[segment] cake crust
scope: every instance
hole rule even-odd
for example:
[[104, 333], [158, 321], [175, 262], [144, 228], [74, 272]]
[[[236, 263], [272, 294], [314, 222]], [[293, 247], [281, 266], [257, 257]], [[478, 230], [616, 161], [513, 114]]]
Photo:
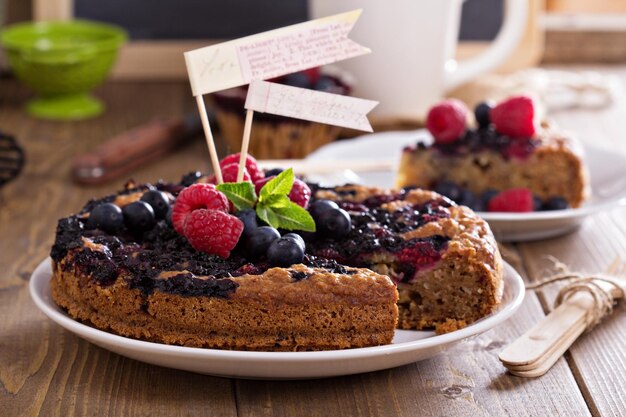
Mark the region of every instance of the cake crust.
[[[155, 342], [197, 347], [244, 350], [279, 351], [322, 350], [390, 344], [398, 316], [396, 288], [389, 278], [365, 269], [350, 269], [351, 274], [339, 274], [322, 269], [296, 265], [289, 269], [271, 268], [259, 275], [244, 275], [233, 278], [238, 288], [230, 297], [187, 296], [157, 290], [147, 295], [137, 288], [131, 288], [128, 277], [123, 274], [110, 286], [102, 286], [73, 262], [75, 253], [71, 252], [59, 262], [53, 262], [53, 277], [51, 283], [53, 299], [74, 318], [120, 335]], [[169, 279], [181, 273], [162, 273], [158, 280]], [[307, 278], [294, 281], [292, 272], [307, 274]], [[198, 279], [212, 279], [209, 277], [194, 277]]]

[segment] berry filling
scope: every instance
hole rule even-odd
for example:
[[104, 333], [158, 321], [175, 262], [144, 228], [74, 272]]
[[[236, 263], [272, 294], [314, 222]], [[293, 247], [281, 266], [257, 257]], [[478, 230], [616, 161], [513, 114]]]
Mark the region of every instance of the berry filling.
[[466, 206], [475, 211], [502, 212], [523, 212], [542, 211], [561, 210], [570, 208], [569, 203], [562, 197], [558, 196], [554, 196], [544, 200], [535, 195], [527, 188], [519, 188], [500, 191], [489, 189], [481, 193], [475, 193], [466, 187], [447, 180], [444, 180], [433, 184], [432, 189], [436, 192], [445, 196], [456, 202], [457, 204]]
[[[349, 213], [351, 224], [349, 231], [342, 230], [339, 239], [323, 229], [308, 238], [307, 251], [313, 254], [335, 260], [343, 264], [356, 267], [372, 267], [376, 258], [392, 266], [388, 274], [395, 282], [409, 282], [415, 279], [417, 273], [430, 268], [439, 261], [449, 239], [438, 235], [421, 238], [404, 239], [401, 235], [430, 222], [449, 217], [449, 202], [444, 199], [430, 201], [423, 204], [406, 205], [394, 211], [385, 210], [382, 205], [391, 201], [403, 200], [406, 191], [391, 195], [378, 195], [369, 198], [360, 203], [349, 201], [338, 201], [336, 209], [324, 199], [311, 202], [311, 208], [314, 212], [314, 218], [319, 219], [321, 224], [329, 223], [330, 214], [337, 210]], [[324, 210], [319, 207], [324, 205], [331, 206]], [[320, 209], [321, 213], [315, 214]], [[344, 217], [338, 214], [338, 218]]]
[[[248, 274], [260, 274], [274, 266], [288, 267], [297, 263], [342, 274], [354, 273], [348, 266], [363, 267], [372, 266], [374, 257], [386, 257], [392, 266], [391, 277], [399, 283], [413, 280], [416, 273], [436, 264], [449, 239], [439, 236], [405, 239], [400, 235], [422, 225], [449, 216], [449, 201], [445, 199], [433, 200], [421, 205], [407, 205], [391, 213], [380, 206], [392, 200], [402, 200], [407, 192], [402, 191], [394, 195], [373, 196], [360, 203], [345, 201], [336, 204], [314, 199], [309, 206], [325, 223], [316, 233], [278, 233], [275, 229], [230, 215], [222, 210], [199, 208], [182, 217], [185, 234], [177, 234], [169, 217], [156, 219], [147, 201], [153, 201], [163, 213], [162, 198], [180, 198], [183, 186], [160, 183], [153, 185], [135, 186], [131, 183], [122, 193], [89, 202], [80, 213], [59, 221], [56, 240], [50, 255], [57, 263], [71, 250], [74, 254], [76, 267], [103, 286], [112, 284], [123, 275], [130, 285], [147, 295], [156, 290], [187, 296], [198, 295], [226, 297], [236, 290], [237, 284], [230, 278]], [[237, 244], [229, 255], [224, 252], [235, 245], [234, 241], [223, 242], [218, 239], [205, 239], [201, 229], [219, 227], [236, 228], [236, 235], [246, 234], [246, 244]], [[116, 197], [138, 194], [138, 201], [127, 203], [120, 211], [115, 205]], [[103, 219], [90, 220], [97, 208], [104, 205]], [[134, 214], [123, 216], [124, 208], [132, 206], [135, 202], [139, 203]], [[294, 281], [305, 279], [307, 274], [289, 270]], [[210, 216], [223, 216], [227, 221], [211, 221]], [[223, 202], [211, 193], [211, 197], [223, 210]], [[211, 246], [212, 253], [196, 249]], [[260, 251], [255, 258], [251, 254], [256, 250]], [[205, 185], [196, 189], [210, 190]], [[309, 185], [316, 191], [320, 187]], [[106, 231], [102, 224], [110, 226]]]
[[[491, 125], [490, 127], [474, 129], [467, 129], [465, 132], [457, 141], [449, 143], [433, 143], [432, 148], [447, 156], [463, 156], [484, 151], [490, 151], [498, 153], [504, 158], [508, 160], [513, 159], [523, 160], [529, 158], [540, 143], [539, 139], [533, 138], [512, 138], [497, 132]], [[421, 142], [413, 146], [409, 146], [404, 149], [405, 152], [417, 152], [429, 148]]]

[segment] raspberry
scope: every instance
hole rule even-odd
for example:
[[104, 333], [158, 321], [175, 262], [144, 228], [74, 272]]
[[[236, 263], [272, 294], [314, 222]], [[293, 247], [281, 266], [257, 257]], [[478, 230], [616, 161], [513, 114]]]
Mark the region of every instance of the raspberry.
[[260, 193], [261, 188], [268, 182], [276, 176], [269, 176], [271, 177], [266, 177], [261, 179], [254, 182], [255, 187], [255, 191], [257, 195], [257, 197]]
[[508, 158], [513, 158], [521, 160], [525, 159], [531, 155], [536, 147], [537, 143], [527, 138], [516, 138], [515, 140], [511, 140], [507, 146], [502, 150], [504, 155]]
[[[225, 165], [221, 168], [222, 172], [223, 182], [237, 182], [237, 178], [239, 167], [238, 163], [232, 163]], [[243, 181], [251, 182], [251, 177], [246, 168], [244, 168]]]
[[[246, 158], [245, 167], [253, 182], [254, 182], [264, 177], [264, 173], [258, 166], [256, 159], [250, 155], [247, 155]], [[237, 153], [229, 155], [220, 161], [220, 167], [223, 169], [227, 165], [234, 163], [238, 166], [240, 158], [241, 153]]]
[[488, 211], [493, 212], [532, 212], [534, 209], [534, 204], [532, 192], [526, 188], [514, 188], [499, 193], [488, 201]]
[[311, 190], [301, 179], [295, 178], [293, 186], [289, 195], [290, 200], [295, 203], [304, 208], [306, 208], [311, 196]]
[[[291, 201], [299, 205], [305, 209], [311, 197], [311, 191], [307, 184], [300, 179], [296, 178], [293, 185], [291, 190], [288, 196]], [[262, 188], [269, 181], [275, 177], [273, 176], [256, 181], [254, 184], [257, 195], [259, 195]]]
[[432, 265], [441, 259], [441, 254], [435, 247], [431, 241], [426, 240], [416, 242], [412, 245], [401, 250], [396, 254], [398, 260], [402, 262], [412, 263], [421, 267]]
[[514, 96], [500, 103], [490, 111], [490, 115], [491, 121], [494, 125], [497, 131], [502, 134], [510, 136], [513, 138], [526, 138], [531, 137], [536, 133], [535, 119], [535, 112], [533, 100], [527, 96]]
[[313, 67], [315, 68], [310, 68], [302, 71], [308, 78], [311, 85], [315, 85], [320, 78], [321, 74], [320, 69], [319, 67]]
[[450, 99], [444, 101], [437, 105], [431, 108], [427, 116], [426, 127], [435, 139], [435, 142], [444, 144], [454, 142], [462, 136], [466, 129], [466, 117], [468, 111], [464, 103], [455, 99]]
[[184, 224], [184, 235], [194, 249], [211, 254], [215, 254], [223, 258], [228, 258], [232, 249], [236, 246], [242, 233], [244, 227], [243, 222], [236, 217], [227, 213], [221, 211], [209, 209], [197, 209], [190, 213], [187, 217]]
[[229, 208], [229, 203], [225, 195], [220, 192], [211, 184], [202, 184], [194, 184], [182, 190], [176, 200], [172, 210], [172, 223], [175, 229], [179, 234], [183, 234], [185, 220], [187, 216], [195, 210], [200, 209], [210, 209], [219, 211], [228, 212]]

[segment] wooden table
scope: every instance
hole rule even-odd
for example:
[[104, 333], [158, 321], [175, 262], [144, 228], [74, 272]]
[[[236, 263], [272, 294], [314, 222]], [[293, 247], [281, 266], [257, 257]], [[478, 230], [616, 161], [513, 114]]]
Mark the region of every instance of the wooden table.
[[[626, 314], [615, 314], [596, 329], [580, 339], [546, 376], [536, 379], [525, 379], [509, 375], [496, 358], [501, 349], [544, 316], [555, 294], [554, 289], [528, 294], [519, 312], [504, 325], [460, 344], [436, 358], [390, 370], [322, 380], [279, 382], [223, 379], [158, 367], [131, 360], [97, 347], [58, 327], [37, 310], [28, 294], [28, 278], [37, 264], [49, 254], [57, 219], [78, 210], [87, 199], [119, 188], [122, 182], [91, 188], [77, 186], [68, 179], [71, 156], [86, 150], [114, 134], [158, 116], [169, 116], [193, 110], [194, 103], [186, 83], [107, 84], [97, 92], [110, 106], [106, 114], [97, 119], [74, 123], [37, 121], [26, 116], [20, 108], [29, 94], [12, 80], [1, 79], [0, 84], [0, 129], [15, 134], [26, 148], [29, 160], [22, 175], [0, 191], [0, 416], [62, 416], [85, 415], [122, 416], [180, 416], [185, 415], [240, 416], [410, 416], [423, 415], [444, 416], [519, 415], [542, 416], [626, 415]], [[620, 208], [590, 217], [578, 231], [560, 238], [511, 246], [522, 257], [520, 271], [528, 282], [538, 280], [549, 263], [543, 255], [552, 254], [575, 270], [592, 272], [604, 270], [619, 254], [626, 261], [626, 210]], [[578, 133], [581, 139], [626, 152], [626, 140], [621, 135], [626, 127], [625, 105], [602, 111], [569, 111], [552, 115], [561, 125]], [[153, 164], [137, 170], [133, 177], [140, 182], [160, 178], [175, 180], [191, 169], [209, 170], [204, 142], [200, 139]], [[625, 81], [626, 69], [616, 69]]]

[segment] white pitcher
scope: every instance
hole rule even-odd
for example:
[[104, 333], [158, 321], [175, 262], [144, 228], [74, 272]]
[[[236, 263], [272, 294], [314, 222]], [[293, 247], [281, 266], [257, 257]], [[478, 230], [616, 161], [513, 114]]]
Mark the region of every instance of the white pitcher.
[[349, 37], [372, 50], [371, 54], [340, 62], [336, 65], [355, 75], [356, 83], [353, 94], [358, 97], [381, 101], [371, 114], [374, 121], [423, 119], [429, 107], [441, 99], [446, 92], [487, 72], [502, 63], [516, 47], [525, 29], [528, 10], [527, 0], [505, 0], [503, 24], [496, 38], [488, 48], [478, 56], [458, 62], [454, 58], [458, 37], [463, 0], [309, 0], [309, 8], [312, 19], [361, 8], [362, 14]]

